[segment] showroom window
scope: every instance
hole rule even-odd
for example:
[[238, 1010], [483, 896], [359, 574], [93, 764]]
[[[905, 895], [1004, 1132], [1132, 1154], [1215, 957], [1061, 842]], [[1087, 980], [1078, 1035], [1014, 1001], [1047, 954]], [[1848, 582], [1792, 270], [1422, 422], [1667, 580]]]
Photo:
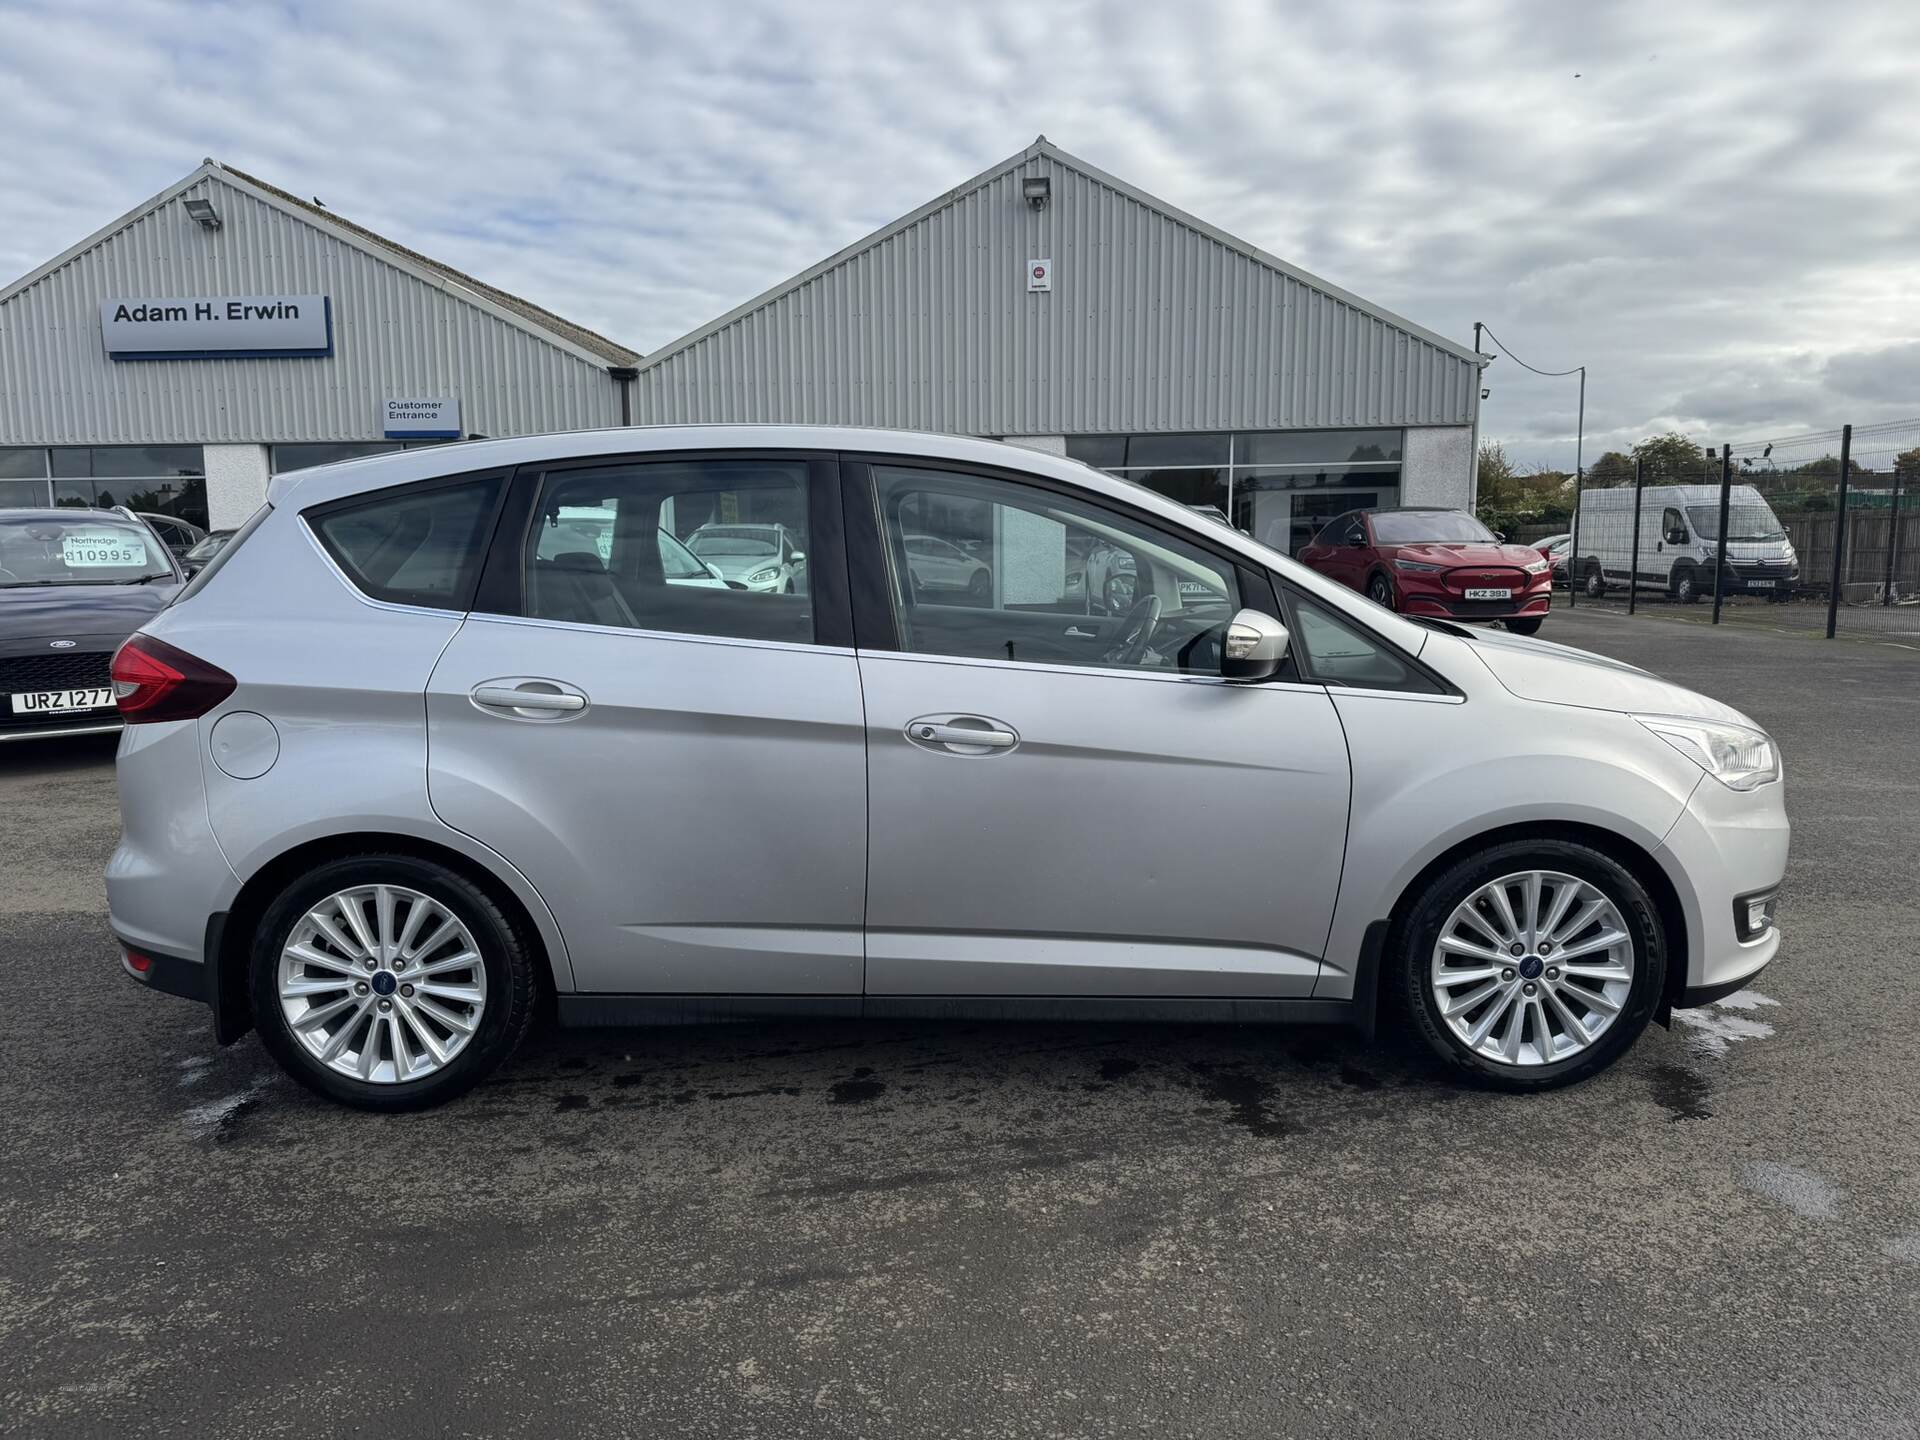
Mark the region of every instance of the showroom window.
[[1326, 520], [1347, 510], [1399, 504], [1403, 433], [1397, 429], [1355, 430], [1216, 432], [1066, 437], [1067, 456], [1131, 480], [1183, 504], [1215, 508], [1231, 517], [1233, 525], [1280, 552], [1294, 555]]
[[43, 447], [0, 447], [0, 508], [38, 508], [50, 504], [47, 452]]
[[208, 524], [203, 453], [199, 445], [168, 445], [160, 446], [54, 446], [42, 452], [47, 457], [52, 503], [62, 507], [101, 508], [124, 506], [139, 513], [163, 514], [183, 520], [204, 530]]
[[277, 444], [270, 447], [270, 473], [278, 474], [370, 456], [451, 443], [440, 440], [418, 441], [310, 442]]

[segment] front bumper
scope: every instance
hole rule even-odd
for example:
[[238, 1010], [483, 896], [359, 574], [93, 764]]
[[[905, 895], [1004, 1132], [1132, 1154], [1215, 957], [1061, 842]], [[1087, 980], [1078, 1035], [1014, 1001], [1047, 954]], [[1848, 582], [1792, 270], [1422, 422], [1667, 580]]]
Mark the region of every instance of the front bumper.
[[1777, 922], [1749, 937], [1742, 937], [1739, 920], [1749, 898], [1777, 891], [1785, 874], [1791, 828], [1784, 807], [1783, 784], [1780, 780], [1745, 793], [1731, 790], [1711, 776], [1703, 775], [1686, 807], [1656, 854], [1680, 897], [1687, 924], [1687, 968], [1683, 983], [1681, 1005], [1709, 1003], [1742, 987], [1774, 960], [1782, 940]]

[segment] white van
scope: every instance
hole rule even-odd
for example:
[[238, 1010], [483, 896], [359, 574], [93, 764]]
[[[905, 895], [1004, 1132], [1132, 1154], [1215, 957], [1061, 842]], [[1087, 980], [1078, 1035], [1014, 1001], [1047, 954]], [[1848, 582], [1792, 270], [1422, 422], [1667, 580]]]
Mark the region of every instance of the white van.
[[[1637, 577], [1633, 573], [1633, 522], [1635, 491], [1630, 487], [1584, 490], [1580, 500], [1577, 535], [1578, 560], [1569, 574], [1593, 597], [1630, 584], [1657, 589], [1686, 604], [1712, 594], [1720, 497], [1717, 484], [1645, 486], [1641, 502]], [[1799, 575], [1798, 558], [1779, 519], [1754, 486], [1742, 484], [1730, 487], [1723, 594], [1764, 593], [1771, 603], [1789, 600]]]

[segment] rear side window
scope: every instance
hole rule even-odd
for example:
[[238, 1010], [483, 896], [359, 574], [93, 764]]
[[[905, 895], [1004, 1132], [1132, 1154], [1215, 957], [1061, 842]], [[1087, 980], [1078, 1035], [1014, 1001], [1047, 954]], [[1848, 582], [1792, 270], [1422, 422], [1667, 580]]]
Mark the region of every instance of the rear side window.
[[306, 513], [317, 537], [351, 581], [371, 598], [393, 603], [456, 610], [469, 609], [505, 479], [495, 474], [425, 487], [411, 486], [327, 505]]

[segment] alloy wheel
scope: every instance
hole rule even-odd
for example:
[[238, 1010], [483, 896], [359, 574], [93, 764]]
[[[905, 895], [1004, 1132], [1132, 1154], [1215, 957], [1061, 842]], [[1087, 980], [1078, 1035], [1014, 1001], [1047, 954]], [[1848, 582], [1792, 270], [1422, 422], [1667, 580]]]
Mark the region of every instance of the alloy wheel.
[[1456, 906], [1442, 926], [1430, 962], [1430, 985], [1439, 1018], [1458, 1040], [1479, 1056], [1504, 1065], [1528, 1067], [1559, 1063], [1587, 1050], [1609, 1029], [1626, 1006], [1635, 976], [1634, 943], [1616, 904], [1590, 882], [1560, 871], [1530, 870], [1506, 875], [1480, 886]]
[[293, 1037], [318, 1061], [344, 1076], [378, 1085], [422, 1080], [451, 1063], [477, 1034], [487, 999], [486, 970], [470, 930], [446, 905], [422, 892], [399, 885], [373, 884], [337, 891], [311, 908], [294, 924], [281, 951], [276, 979], [282, 1012]]

